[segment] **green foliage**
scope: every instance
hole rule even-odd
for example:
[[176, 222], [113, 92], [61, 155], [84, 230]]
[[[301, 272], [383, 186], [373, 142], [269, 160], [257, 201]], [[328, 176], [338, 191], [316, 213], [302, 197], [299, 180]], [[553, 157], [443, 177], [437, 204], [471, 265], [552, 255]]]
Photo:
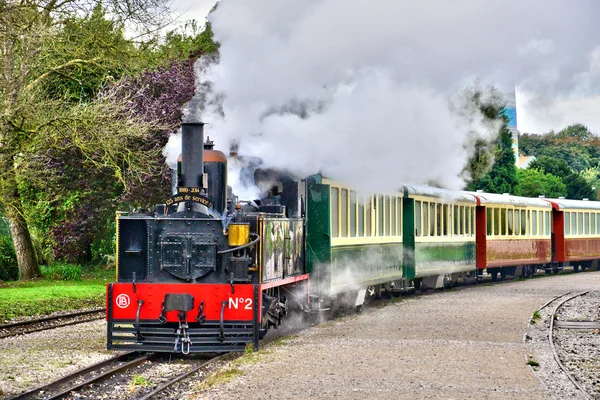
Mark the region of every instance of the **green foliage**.
[[534, 324], [542, 318], [541, 315], [538, 310], [534, 311], [534, 312], [530, 321], [530, 324]]
[[518, 171], [519, 181], [519, 195], [527, 197], [537, 197], [541, 195], [550, 198], [557, 198], [561, 196], [567, 196], [567, 190], [565, 185], [561, 178], [548, 173], [545, 173], [539, 170], [530, 168], [528, 169]]
[[0, 218], [0, 281], [14, 281], [18, 279], [19, 275], [15, 251], [11, 236], [10, 235], [9, 222], [4, 218]]
[[135, 391], [138, 386], [149, 386], [153, 385], [152, 381], [142, 375], [134, 374], [133, 378], [130, 384], [130, 389], [131, 391]]
[[[48, 96], [59, 99], [63, 98], [72, 101], [90, 101], [106, 83], [117, 80], [126, 73], [140, 70], [139, 57], [132, 41], [126, 39], [124, 35], [124, 27], [122, 23], [109, 18], [101, 3], [98, 3], [89, 15], [80, 16], [76, 15], [69, 15], [60, 22], [60, 29], [58, 35], [49, 47], [45, 58], [47, 69], [60, 68], [60, 72], [51, 79], [44, 81], [44, 91]], [[88, 60], [89, 62], [74, 64], [71, 60]]]
[[503, 193], [518, 194], [518, 178], [514, 152], [512, 148], [512, 138], [511, 134], [507, 128], [506, 122], [500, 133], [497, 144], [497, 148], [495, 154], [495, 161], [490, 171], [482, 176], [479, 180], [474, 180], [470, 182], [467, 188], [469, 190], [481, 190], [491, 193]]
[[529, 361], [528, 359], [527, 365], [534, 367], [538, 367], [540, 365], [539, 362], [538, 362], [534, 360], [530, 359]]
[[42, 265], [41, 270], [42, 274], [45, 279], [54, 280], [73, 281], [77, 281], [81, 280], [82, 270], [81, 265], [67, 264], [58, 263], [53, 265], [43, 266]]
[[13, 281], [18, 279], [19, 273], [17, 263], [16, 256], [13, 244], [12, 239], [9, 234], [2, 234], [0, 237], [0, 281]]
[[181, 60], [196, 59], [205, 54], [211, 54], [217, 52], [219, 48], [219, 43], [214, 41], [212, 27], [208, 21], [205, 26], [198, 26], [198, 21], [192, 20], [187, 22], [182, 29], [168, 31], [164, 38], [156, 38], [144, 45], [141, 52], [151, 65], [158, 66], [164, 66], [175, 60]]
[[597, 196], [596, 192], [583, 176], [574, 171], [562, 160], [547, 156], [541, 156], [535, 160], [530, 164], [529, 169], [535, 169], [545, 173], [550, 174], [560, 178], [566, 184], [566, 197], [570, 199], [580, 200], [584, 198], [587, 198], [591, 200], [596, 200]]
[[593, 139], [594, 135], [589, 131], [588, 127], [580, 123], [576, 123], [568, 126], [560, 131], [556, 135], [557, 139], [575, 139], [579, 141], [583, 141]]

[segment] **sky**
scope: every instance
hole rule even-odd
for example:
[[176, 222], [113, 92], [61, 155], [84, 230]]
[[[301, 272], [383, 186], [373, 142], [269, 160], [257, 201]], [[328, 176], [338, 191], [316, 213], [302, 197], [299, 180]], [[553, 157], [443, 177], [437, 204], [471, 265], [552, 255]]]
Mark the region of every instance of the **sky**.
[[[561, 97], [544, 105], [537, 104], [531, 100], [532, 94], [521, 88], [516, 83], [515, 88], [519, 128], [520, 132], [543, 133], [552, 130], [557, 131], [574, 122], [580, 122], [586, 124], [596, 133], [600, 134], [600, 96], [582, 93]], [[174, 0], [172, 4], [174, 12], [178, 20], [178, 24], [182, 25], [185, 21], [193, 19], [203, 22], [211, 8], [215, 5], [215, 0]], [[510, 87], [504, 90], [509, 91]]]
[[[223, 0], [210, 18], [216, 40], [221, 43], [219, 64], [197, 63], [197, 95], [208, 98], [208, 107], [189, 107], [187, 117], [208, 122], [207, 133], [226, 149], [230, 143], [238, 143], [241, 155], [263, 159], [263, 167], [283, 169], [299, 177], [317, 173], [373, 193], [399, 183], [427, 183], [452, 189], [462, 188], [468, 179], [464, 169], [477, 141], [493, 145], [499, 126], [483, 117], [478, 106], [472, 103], [472, 93], [482, 91], [484, 100], [498, 103], [498, 97], [492, 86], [504, 92], [516, 90], [519, 131], [537, 133], [556, 130], [578, 121], [600, 133], [600, 120], [595, 111], [600, 98], [600, 28], [595, 16], [600, 14], [600, 1], [580, 0], [576, 3], [559, 0], [504, 0], [500, 3], [475, 0], [396, 0]], [[181, 17], [202, 19], [214, 2], [203, 1], [192, 4], [177, 0], [174, 5], [186, 14]], [[210, 85], [211, 93], [202, 92]]]

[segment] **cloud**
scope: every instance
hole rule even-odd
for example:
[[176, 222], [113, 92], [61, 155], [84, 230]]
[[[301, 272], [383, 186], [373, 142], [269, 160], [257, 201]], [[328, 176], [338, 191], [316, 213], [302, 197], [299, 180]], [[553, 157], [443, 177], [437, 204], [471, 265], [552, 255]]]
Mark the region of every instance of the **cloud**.
[[461, 174], [476, 138], [491, 139], [494, 130], [457, 93], [478, 79], [482, 88], [492, 84], [503, 90], [512, 90], [517, 84], [539, 108], [551, 106], [554, 98], [567, 98], [577, 92], [598, 95], [597, 74], [596, 40], [600, 27], [595, 20], [600, 4], [591, 0], [582, 0], [576, 3], [537, 0], [492, 2], [474, 0], [436, 1], [342, 0], [222, 0], [217, 10], [210, 15], [216, 40], [221, 43], [220, 61], [206, 76], [216, 93], [223, 95], [222, 112], [208, 109], [202, 116], [217, 143], [237, 141], [242, 154], [261, 157], [267, 167], [285, 168], [300, 176], [321, 172], [328, 176], [368, 190], [390, 189], [401, 182], [420, 182], [435, 181], [449, 188], [459, 188], [464, 183]]

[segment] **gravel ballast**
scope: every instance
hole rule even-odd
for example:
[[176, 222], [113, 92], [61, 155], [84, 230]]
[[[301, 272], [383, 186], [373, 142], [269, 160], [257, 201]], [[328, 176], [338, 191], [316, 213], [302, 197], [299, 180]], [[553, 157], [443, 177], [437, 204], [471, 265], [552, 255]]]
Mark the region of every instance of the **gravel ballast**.
[[523, 335], [534, 311], [550, 299], [569, 291], [595, 290], [600, 286], [600, 272], [589, 272], [498, 284], [491, 286], [483, 285], [410, 298], [379, 309], [369, 309], [360, 315], [328, 323], [303, 331], [283, 345], [267, 347], [259, 362], [238, 366], [242, 373], [228, 382], [194, 394], [195, 399], [353, 399], [376, 398], [412, 399], [419, 398], [488, 399], [538, 399], [561, 398], [538, 378], [526, 363]]

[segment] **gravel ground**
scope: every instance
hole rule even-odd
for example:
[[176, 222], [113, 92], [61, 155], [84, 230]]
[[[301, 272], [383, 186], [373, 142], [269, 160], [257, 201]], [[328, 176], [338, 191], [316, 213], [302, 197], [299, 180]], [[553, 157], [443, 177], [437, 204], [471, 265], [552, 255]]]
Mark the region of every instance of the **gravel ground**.
[[[301, 332], [286, 344], [267, 347], [257, 362], [242, 364], [235, 367], [242, 373], [228, 382], [203, 391], [196, 387], [193, 398], [204, 399], [323, 399], [345, 398], [349, 399], [380, 398], [409, 399], [424, 398], [485, 399], [539, 399], [558, 398], [554, 387], [541, 382], [526, 363], [523, 335], [534, 311], [553, 297], [571, 290], [578, 291], [597, 289], [600, 285], [600, 271], [582, 274], [562, 275], [530, 280], [465, 288], [406, 299], [379, 309], [367, 309], [360, 315], [323, 324]], [[540, 358], [541, 365], [551, 361]]]
[[[364, 310], [362, 314], [346, 317], [301, 331], [285, 341], [268, 345], [248, 361], [221, 362], [221, 376], [231, 375], [231, 381], [206, 388], [197, 385], [214, 367], [207, 368], [160, 398], [239, 399], [268, 399], [393, 398], [515, 399], [578, 398], [569, 381], [562, 383], [560, 372], [550, 372], [548, 377], [541, 375], [542, 367], [552, 364], [552, 359], [545, 359], [532, 339], [526, 341], [525, 347], [541, 364], [537, 370], [538, 378], [526, 364], [522, 337], [533, 312], [545, 302], [562, 293], [597, 289], [600, 285], [600, 272], [590, 272], [583, 274], [561, 275], [539, 279], [463, 288], [413, 297]], [[0, 397], [5, 397], [50, 381], [83, 367], [115, 355], [105, 350], [105, 321], [82, 324], [0, 340]], [[180, 373], [198, 360], [175, 360], [146, 363], [129, 374], [98, 388], [105, 398], [135, 398], [169, 377]], [[596, 307], [580, 307], [579, 318], [594, 319], [600, 294], [593, 294], [588, 301], [596, 301]], [[566, 354], [573, 353], [573, 345], [578, 339], [559, 337], [569, 332], [558, 332], [557, 340], [565, 344]], [[574, 319], [569, 315], [579, 307], [570, 304], [565, 310], [565, 319]], [[589, 368], [597, 382], [598, 369]], [[587, 345], [587, 351], [593, 353], [598, 347]], [[140, 376], [138, 385], [133, 385], [134, 375]]]
[[[554, 339], [555, 347], [561, 361], [578, 382], [580, 382], [589, 396], [596, 399], [600, 399], [600, 335], [597, 330], [554, 329]], [[557, 301], [540, 312], [541, 319], [530, 325], [525, 338], [528, 358], [540, 364], [534, 367], [536, 375], [550, 388], [555, 399], [586, 399], [560, 369], [554, 358], [548, 339], [549, 324], [558, 301]], [[590, 321], [599, 320], [600, 291], [592, 291], [586, 295], [568, 301], [558, 312], [557, 320], [564, 321]], [[558, 300], [562, 300], [570, 296], [565, 296]]]
[[0, 340], [0, 397], [6, 397], [57, 379], [76, 370], [114, 356], [116, 353], [106, 351], [106, 323], [103, 319], [96, 321], [13, 337]]

